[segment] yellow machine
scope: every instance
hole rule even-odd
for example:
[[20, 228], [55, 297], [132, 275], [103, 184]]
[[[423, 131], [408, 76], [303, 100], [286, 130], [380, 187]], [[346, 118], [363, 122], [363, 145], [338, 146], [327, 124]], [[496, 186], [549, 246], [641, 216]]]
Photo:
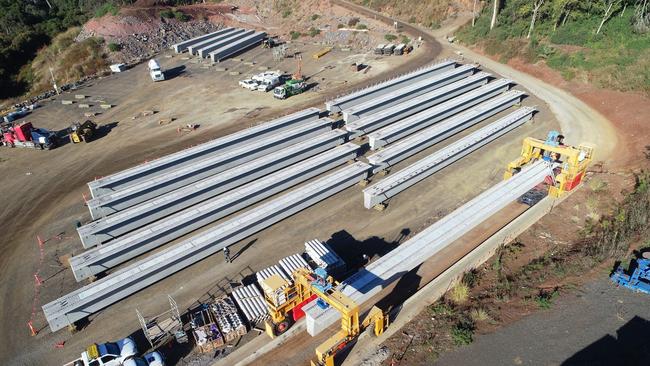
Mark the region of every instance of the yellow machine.
[[89, 142], [94, 138], [96, 132], [97, 126], [95, 123], [89, 120], [84, 121], [86, 122], [80, 123], [76, 122], [71, 125], [70, 130], [70, 139], [72, 143]]
[[520, 157], [508, 164], [506, 171], [504, 174], [504, 179], [508, 179], [518, 172], [525, 165], [537, 159], [543, 159], [560, 165], [558, 167], [559, 171], [555, 175], [555, 180], [549, 191], [549, 195], [553, 197], [560, 197], [566, 192], [571, 191], [580, 184], [593, 157], [593, 147], [582, 145], [576, 146], [563, 145], [563, 137], [558, 131], [550, 131], [545, 141], [528, 137], [524, 139], [522, 151]]
[[289, 328], [290, 322], [288, 316], [293, 310], [316, 297], [338, 311], [341, 315], [341, 328], [338, 332], [316, 348], [316, 360], [311, 362], [312, 366], [333, 366], [336, 353], [345, 348], [347, 344], [357, 338], [362, 330], [372, 327], [375, 335], [381, 335], [388, 325], [388, 318], [381, 309], [375, 306], [361, 323], [359, 319], [359, 306], [353, 301], [335, 288], [336, 282], [320, 267], [313, 272], [304, 268], [300, 268], [293, 274], [295, 282], [292, 284], [277, 275], [272, 276], [261, 282], [271, 318], [265, 322], [266, 331], [272, 338], [284, 332]]

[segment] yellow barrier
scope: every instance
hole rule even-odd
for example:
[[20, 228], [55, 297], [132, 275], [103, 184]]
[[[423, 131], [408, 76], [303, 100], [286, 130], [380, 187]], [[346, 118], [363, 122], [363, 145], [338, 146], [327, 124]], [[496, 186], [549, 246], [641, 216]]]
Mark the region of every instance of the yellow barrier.
[[331, 47], [327, 47], [323, 49], [312, 55], [314, 59], [318, 59], [330, 52], [332, 49]]

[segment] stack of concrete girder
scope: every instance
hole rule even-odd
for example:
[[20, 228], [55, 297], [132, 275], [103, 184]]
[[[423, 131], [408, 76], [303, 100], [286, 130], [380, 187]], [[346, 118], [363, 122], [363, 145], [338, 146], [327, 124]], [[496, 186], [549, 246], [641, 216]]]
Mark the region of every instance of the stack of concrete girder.
[[279, 264], [286, 274], [288, 274], [291, 278], [295, 280], [293, 274], [297, 269], [302, 268], [310, 269], [308, 263], [304, 260], [300, 254], [296, 254], [280, 259]]
[[393, 91], [356, 105], [342, 111], [344, 121], [348, 123], [368, 115], [384, 110], [425, 93], [435, 90], [441, 87], [455, 82], [472, 75], [476, 69], [476, 65], [461, 65], [461, 66], [439, 74], [434, 75], [426, 79], [415, 82]]
[[453, 69], [457, 66], [454, 61], [444, 61], [439, 63], [433, 64], [395, 78], [337, 98], [326, 102], [326, 109], [333, 113], [340, 112], [355, 105], [359, 104], [403, 87], [413, 83], [430, 77], [437, 74]]
[[94, 219], [101, 218], [194, 183], [229, 169], [289, 146], [332, 130], [333, 120], [329, 118], [324, 118], [317, 120], [311, 121], [260, 139], [255, 140], [219, 154], [213, 154], [193, 163], [182, 166], [152, 178], [124, 188], [116, 192], [108, 193], [87, 202], [91, 215]]
[[332, 249], [329, 245], [317, 239], [315, 239], [305, 242], [305, 250], [307, 254], [317, 266], [329, 270], [337, 269], [343, 267], [345, 263]]
[[199, 51], [204, 48], [228, 38], [232, 37], [244, 32], [244, 29], [236, 28], [228, 28], [228, 31], [220, 34], [214, 37], [207, 39], [188, 47], [187, 49], [190, 54], [195, 55], [199, 55]]
[[375, 131], [383, 127], [427, 109], [479, 87], [483, 85], [487, 84], [490, 74], [483, 72], [477, 74], [427, 93], [421, 95], [396, 105], [391, 108], [374, 113], [345, 124], [345, 128], [353, 138]]
[[466, 93], [429, 109], [423, 111], [380, 129], [369, 134], [368, 137], [371, 149], [375, 150], [387, 144], [391, 143], [451, 116], [475, 106], [480, 103], [500, 94], [508, 90], [512, 81], [505, 79], [499, 79], [470, 92]]
[[214, 197], [225, 192], [316, 155], [344, 143], [346, 138], [346, 133], [341, 130], [333, 130], [237, 166], [215, 175], [126, 209], [90, 223], [77, 229], [80, 237], [85, 246], [89, 246], [93, 243], [104, 243], [165, 217]]
[[[277, 265], [273, 265], [256, 273], [257, 282], [261, 288], [264, 293], [266, 298], [272, 299], [273, 303], [280, 305], [284, 304], [287, 300], [287, 297], [284, 291], [292, 282], [292, 281], [288, 275], [284, 273], [282, 269]], [[289, 283], [283, 285], [279, 287], [272, 287], [267, 285], [264, 281], [273, 276], [278, 276]]]
[[233, 291], [232, 295], [240, 310], [241, 309], [249, 324], [253, 325], [263, 320], [268, 317], [268, 311], [266, 303], [263, 296], [257, 287], [252, 283], [251, 285], [240, 287]]
[[[445, 248], [544, 180], [547, 176], [552, 175], [552, 165], [544, 161], [537, 161], [524, 168], [510, 179], [497, 184], [408, 240], [392, 251], [383, 256], [343, 282], [338, 288], [341, 292], [361, 306], [391, 284], [397, 281], [404, 275]], [[304, 306], [308, 324], [312, 323], [310, 328], [312, 337], [341, 318], [336, 310], [330, 308], [326, 310], [312, 304]]]
[[313, 157], [290, 166], [279, 171], [235, 189], [187, 208], [129, 233], [106, 244], [71, 258], [69, 262], [75, 277], [78, 281], [102, 272], [157, 247], [180, 237], [235, 212], [327, 171], [357, 157], [360, 147], [352, 143], [347, 143]]
[[96, 180], [88, 183], [92, 197], [97, 197], [118, 190], [178, 168], [181, 165], [191, 164], [213, 153], [222, 153], [252, 141], [293, 127], [304, 122], [318, 119], [320, 112], [317, 108], [309, 108], [232, 134], [168, 155]]
[[43, 306], [43, 312], [52, 331], [59, 330], [100, 310], [156, 282], [272, 225], [367, 178], [371, 167], [364, 162], [358, 162], [337, 170], [268, 201], [250, 210], [237, 215], [203, 232], [138, 261]]
[[232, 341], [238, 337], [246, 334], [247, 332], [246, 327], [239, 315], [237, 308], [230, 297], [226, 297], [215, 300], [210, 306], [218, 326], [222, 333], [226, 342]]
[[181, 53], [188, 49], [188, 47], [216, 36], [230, 32], [234, 28], [225, 28], [218, 31], [207, 34], [200, 36], [172, 45], [172, 47], [176, 53]]
[[196, 51], [197, 55], [203, 58], [208, 57], [209, 53], [220, 48], [230, 44], [235, 43], [250, 36], [250, 35], [255, 34], [255, 30], [243, 30], [238, 33], [232, 34], [213, 43], [205, 46], [201, 48]]
[[502, 118], [441, 149], [432, 154], [364, 189], [364, 206], [369, 209], [380, 204], [420, 181], [503, 135], [531, 119], [537, 108], [523, 107]]
[[219, 62], [233, 55], [241, 52], [256, 45], [259, 45], [266, 36], [266, 32], [257, 32], [249, 33], [245, 32], [247, 35], [232, 41], [218, 48], [211, 48], [212, 51], [203, 52], [201, 49], [201, 57], [210, 57], [213, 62]]
[[466, 129], [506, 109], [519, 103], [525, 95], [522, 91], [512, 90], [467, 111], [423, 130], [418, 133], [403, 139], [368, 157], [368, 161], [374, 166], [372, 171], [377, 172], [383, 170], [413, 155]]
[[290, 283], [292, 283], [292, 279], [277, 265], [273, 265], [261, 270], [256, 273], [256, 278], [261, 287], [262, 285], [262, 281], [274, 275], [278, 275], [285, 280]]

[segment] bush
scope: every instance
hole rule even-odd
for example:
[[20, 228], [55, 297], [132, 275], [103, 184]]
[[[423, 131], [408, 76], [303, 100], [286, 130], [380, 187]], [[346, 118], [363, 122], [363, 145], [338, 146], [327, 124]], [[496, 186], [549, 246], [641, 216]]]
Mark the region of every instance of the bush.
[[302, 34], [299, 32], [295, 31], [291, 31], [290, 34], [291, 40], [295, 40], [299, 38]]
[[364, 24], [358, 24], [356, 27], [356, 29], [360, 30], [364, 30], [369, 28]]
[[486, 310], [482, 308], [475, 308], [470, 311], [470, 316], [472, 320], [476, 322], [490, 320], [490, 317]]
[[95, 11], [95, 17], [99, 18], [104, 16], [108, 14], [115, 16], [119, 13], [119, 9], [115, 4], [111, 3], [105, 3]]
[[461, 281], [451, 290], [450, 297], [451, 299], [454, 303], [459, 305], [464, 303], [468, 300], [469, 296], [469, 288], [466, 284]]
[[455, 345], [459, 346], [471, 344], [473, 341], [474, 328], [474, 324], [470, 321], [460, 321], [452, 328], [451, 335], [452, 339]]
[[182, 12], [178, 11], [177, 10], [174, 14], [174, 18], [179, 21], [184, 22], [188, 21], [190, 20], [190, 16]]
[[392, 34], [385, 34], [384, 37], [387, 41], [391, 42], [395, 40], [396, 38], [397, 40], [397, 36], [396, 36]]
[[165, 10], [160, 11], [159, 15], [163, 18], [167, 18], [170, 19], [175, 17], [175, 14], [173, 10], [169, 9], [165, 9]]
[[357, 25], [359, 23], [360, 19], [358, 17], [354, 17], [350, 19], [349, 19], [347, 24], [349, 25], [347, 26], [353, 27]]
[[346, 28], [346, 25], [341, 23], [340, 22], [337, 26], [337, 30], [338, 29]]
[[313, 14], [310, 19], [313, 21], [317, 20], [320, 16], [317, 14]]
[[536, 296], [535, 300], [540, 309], [550, 309], [553, 301], [555, 297], [559, 294], [557, 290], [553, 290], [552, 292], [545, 291], [543, 290]]
[[113, 52], [117, 52], [121, 50], [122, 48], [123, 47], [119, 44], [117, 44], [112, 42], [107, 45], [109, 51]]
[[319, 34], [320, 34], [321, 30], [313, 27], [310, 27], [308, 35], [309, 33], [310, 37], [314, 37]]
[[286, 18], [290, 16], [292, 13], [291, 9], [284, 9], [286, 10], [282, 11], [282, 18]]
[[409, 44], [411, 41], [409, 37], [405, 35], [402, 35], [402, 43], [407, 44]]

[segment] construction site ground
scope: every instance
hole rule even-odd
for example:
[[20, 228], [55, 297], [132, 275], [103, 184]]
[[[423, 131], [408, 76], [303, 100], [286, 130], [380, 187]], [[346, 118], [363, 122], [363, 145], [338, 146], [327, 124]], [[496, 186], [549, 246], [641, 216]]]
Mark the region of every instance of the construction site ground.
[[[376, 258], [501, 179], [504, 164], [517, 156], [524, 136], [544, 137], [548, 130], [561, 127], [545, 103], [532, 95], [523, 104], [537, 105], [540, 110], [534, 121], [510, 133], [395, 197], [384, 212], [363, 209], [361, 187], [350, 188], [233, 246], [234, 263], [225, 265], [221, 256], [212, 256], [92, 316], [89, 323], [77, 334], [64, 332], [50, 333], [39, 306], [79, 287], [65, 263], [65, 257], [82, 250], [75, 231], [75, 222], [90, 219], [82, 198], [87, 181], [212, 138], [309, 106], [323, 107], [322, 101], [354, 88], [399, 74], [432, 61], [439, 51], [437, 44], [426, 44], [408, 57], [375, 60], [375, 56], [336, 51], [315, 62], [310, 55], [321, 46], [301, 45], [304, 55], [303, 73], [320, 84], [304, 95], [284, 101], [274, 100], [271, 95], [248, 91], [237, 86], [237, 81], [259, 70], [260, 65], [293, 73], [296, 61], [287, 58], [279, 65], [273, 64], [270, 50], [254, 49], [240, 56], [245, 61], [256, 60], [255, 66], [232, 60], [216, 66], [207, 66], [179, 56], [159, 58], [163, 67], [178, 75], [162, 83], [152, 83], [144, 65], [94, 82], [90, 85], [49, 102], [26, 118], [40, 128], [62, 129], [84, 118], [82, 113], [97, 109], [98, 100], [115, 105], [96, 117], [97, 121], [110, 127], [97, 141], [77, 146], [68, 144], [49, 152], [17, 149], [3, 149], [0, 156], [0, 170], [5, 178], [0, 189], [3, 204], [0, 235], [3, 253], [0, 259], [0, 274], [4, 281], [0, 286], [1, 332], [9, 336], [0, 345], [0, 363], [11, 365], [61, 364], [74, 358], [91, 342], [113, 340], [134, 333], [139, 329], [135, 308], [146, 314], [155, 314], [167, 309], [166, 294], [173, 295], [183, 311], [208, 292], [218, 292], [217, 285], [239, 280], [287, 255], [303, 251], [303, 241], [314, 238], [326, 240], [351, 263], [360, 262], [362, 253]], [[473, 131], [476, 126], [401, 163], [394, 169], [399, 169]], [[61, 99], [74, 100], [74, 94], [89, 95], [85, 102], [95, 105], [89, 109], [79, 109], [78, 104], [62, 105]], [[352, 74], [347, 66], [357, 60], [372, 66], [366, 74]], [[34, 273], [39, 269], [43, 284], [34, 304]], [[179, 135], [175, 129], [186, 124], [200, 124], [198, 131]], [[33, 310], [39, 334], [31, 338], [27, 326]], [[37, 235], [45, 239], [44, 259], [41, 264]], [[175, 118], [171, 124], [159, 125], [159, 120]], [[311, 356], [313, 348], [305, 347], [301, 353]], [[157, 111], [152, 116], [141, 116], [145, 110]], [[242, 75], [230, 75], [229, 71], [240, 71]], [[215, 67], [227, 67], [227, 71], [217, 71]]]
[[[65, 257], [80, 252], [81, 247], [74, 229], [76, 222], [90, 219], [82, 201], [87, 181], [198, 142], [219, 136], [288, 111], [283, 107], [288, 104], [295, 110], [311, 105], [321, 106], [328, 93], [338, 93], [350, 61], [330, 61], [338, 67], [319, 73], [323, 85], [331, 85], [286, 101], [276, 101], [268, 94], [250, 92], [235, 85], [239, 78], [175, 56], [171, 58], [160, 57], [165, 70], [185, 66], [185, 72], [163, 83], [151, 83], [143, 64], [123, 74], [113, 75], [80, 90], [58, 97], [26, 118], [39, 127], [62, 129], [72, 121], [81, 119], [85, 109], [79, 109], [78, 104], [62, 105], [60, 99], [74, 100], [74, 94], [87, 94], [87, 103], [99, 104], [98, 100], [116, 105], [96, 118], [103, 124], [119, 121], [106, 135], [91, 143], [75, 146], [68, 144], [49, 152], [17, 149], [3, 151], [2, 169], [11, 179], [2, 188], [5, 199], [3, 277], [17, 280], [4, 283], [2, 302], [4, 324], [15, 336], [3, 346], [8, 348], [1, 353], [10, 364], [38, 364], [45, 356], [55, 364], [72, 358], [91, 341], [105, 341], [131, 334], [138, 330], [135, 308], [146, 314], [155, 314], [166, 309], [166, 294], [172, 295], [184, 310], [226, 278], [233, 281], [276, 262], [283, 256], [302, 251], [304, 241], [313, 238], [328, 240], [347, 260], [359, 261], [363, 253], [375, 258], [393, 248], [401, 235], [417, 231], [501, 179], [502, 166], [516, 155], [522, 138], [529, 135], [543, 135], [549, 128], [558, 128], [551, 115], [543, 107], [533, 122], [509, 134], [432, 178], [396, 197], [385, 212], [363, 209], [361, 187], [349, 189], [266, 230], [232, 247], [235, 263], [225, 266], [222, 256], [213, 256], [92, 316], [91, 321], [81, 332], [71, 335], [65, 331], [50, 334], [40, 310], [40, 304], [54, 299], [79, 286], [65, 265]], [[30, 338], [27, 325], [32, 309], [34, 274], [39, 267], [39, 252], [36, 235], [46, 239], [44, 260], [40, 276], [44, 280], [35, 309], [34, 325], [42, 332]], [[367, 75], [349, 75], [365, 82], [382, 69], [395, 71], [389, 63], [408, 59], [390, 58], [367, 63], [374, 66]], [[343, 52], [329, 55], [318, 63], [304, 61], [305, 76], [318, 71], [330, 60], [346, 59]], [[400, 168], [476, 129], [472, 128], [454, 138], [419, 154], [395, 167]], [[222, 65], [250, 73], [266, 63], [257, 55], [258, 64], [247, 69], [233, 60]], [[187, 135], [178, 135], [175, 128], [188, 123], [201, 124], [200, 129]], [[532, 96], [525, 101], [526, 105], [543, 105]], [[158, 120], [178, 118], [170, 124], [160, 126]], [[244, 60], [263, 51], [254, 50], [243, 55]], [[144, 110], [157, 111], [153, 116], [141, 117]], [[66, 346], [54, 349], [54, 345], [63, 341]], [[409, 56], [416, 60], [417, 53]]]

